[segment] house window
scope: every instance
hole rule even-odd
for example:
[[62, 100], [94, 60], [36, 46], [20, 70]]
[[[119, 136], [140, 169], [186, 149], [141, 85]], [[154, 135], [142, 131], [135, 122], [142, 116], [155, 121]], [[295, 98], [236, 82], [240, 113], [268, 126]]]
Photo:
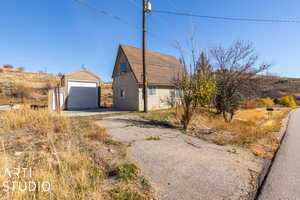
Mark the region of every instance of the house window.
[[149, 96], [153, 96], [156, 95], [156, 87], [151, 86], [149, 87], [148, 88], [148, 94]]
[[120, 96], [121, 98], [125, 98], [125, 91], [126, 90], [122, 89], [120, 91]]
[[120, 69], [121, 73], [126, 73], [127, 71], [127, 62], [123, 62], [121, 63], [120, 64]]
[[177, 88], [175, 90], [175, 98], [181, 98], [182, 96], [182, 90], [181, 90]]

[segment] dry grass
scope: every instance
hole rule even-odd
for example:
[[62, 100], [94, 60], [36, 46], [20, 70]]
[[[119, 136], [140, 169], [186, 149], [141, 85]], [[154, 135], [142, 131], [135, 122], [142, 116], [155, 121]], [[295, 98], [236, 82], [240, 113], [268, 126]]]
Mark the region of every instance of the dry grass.
[[210, 134], [198, 134], [198, 136], [209, 141], [211, 141], [221, 145], [237, 145], [251, 150], [254, 154], [262, 157], [271, 158], [278, 147], [279, 144], [277, 132], [281, 129], [281, 121], [287, 114], [291, 109], [287, 108], [280, 108], [276, 109], [271, 113], [264, 108], [255, 109], [239, 110], [236, 115], [235, 119], [230, 123], [225, 123], [221, 117], [216, 117], [210, 116], [203, 119], [203, 116], [197, 115], [192, 123], [192, 127], [199, 128], [203, 123], [210, 128], [216, 128], [222, 131], [217, 131]]
[[[0, 197], [10, 197], [7, 199], [67, 199], [83, 199], [96, 192], [104, 176], [104, 172], [101, 168], [94, 164], [92, 160], [88, 159], [87, 160], [88, 154], [84, 152], [79, 152], [78, 148], [73, 148], [64, 152], [60, 152], [57, 157], [52, 154], [55, 152], [49, 153], [43, 152], [39, 155], [26, 154], [26, 163], [23, 164], [22, 168], [32, 168], [33, 173], [32, 177], [17, 178], [16, 175], [8, 179], [8, 177], [3, 177], [4, 181], [15, 181], [22, 182], [22, 185], [31, 181], [42, 183], [48, 181], [51, 185], [51, 191], [49, 192], [38, 191], [30, 192], [21, 192], [18, 188], [13, 191], [0, 193]], [[20, 166], [16, 164], [20, 161], [11, 161], [4, 165], [1, 161], [1, 170], [7, 167], [11, 169]], [[4, 156], [2, 152], [1, 158]]]
[[[105, 141], [112, 140], [105, 130], [95, 125], [93, 121], [81, 119], [70, 119], [57, 114], [42, 110], [36, 111], [25, 107], [19, 110], [0, 112], [0, 199], [14, 199], [19, 200], [44, 199], [73, 200], [90, 199], [102, 199], [115, 200], [116, 198], [123, 199], [127, 196], [133, 195], [132, 200], [143, 199], [148, 199], [151, 194], [149, 188], [143, 187], [143, 179], [139, 171], [135, 172], [135, 176], [129, 182], [115, 176], [109, 176], [108, 172], [114, 169], [119, 169], [118, 165], [125, 166], [128, 161], [124, 153], [125, 146], [120, 145], [107, 145]], [[51, 185], [51, 192], [34, 191], [30, 192], [22, 192], [16, 187], [14, 191], [6, 192], [2, 184], [5, 181], [9, 181], [11, 187], [12, 181], [17, 181], [22, 183], [22, 188], [27, 181], [41, 182], [49, 181]], [[3, 170], [7, 168], [32, 168], [32, 177], [28, 176], [21, 177], [13, 176], [12, 177], [4, 176]]]
[[1, 127], [4, 132], [11, 132], [22, 129], [29, 132], [46, 135], [48, 133], [54, 132], [55, 133], [62, 133], [66, 132], [70, 130], [70, 123], [68, 119], [62, 116], [58, 115], [54, 113], [50, 113], [47, 109], [39, 110], [38, 112], [29, 108], [28, 106], [24, 106], [21, 110], [14, 110], [8, 111], [4, 114], [0, 116], [1, 123]]
[[[264, 108], [259, 108], [255, 109], [242, 109], [237, 112], [234, 120], [230, 123], [226, 123], [222, 117], [211, 112], [205, 111], [199, 111], [195, 113], [191, 122], [190, 127], [187, 133], [205, 140], [221, 145], [236, 145], [248, 149], [254, 153], [254, 154], [262, 157], [271, 158], [278, 146], [278, 138], [277, 133], [280, 129], [282, 120], [291, 109], [289, 108], [276, 108], [271, 114]], [[168, 110], [170, 111], [154, 112], [140, 115], [156, 123], [162, 123], [171, 125], [180, 129], [180, 123], [176, 116], [176, 112], [173, 110]]]
[[11, 99], [7, 96], [2, 94], [0, 94], [0, 105], [7, 105]]
[[225, 122], [221, 119], [216, 119], [216, 118], [211, 122], [217, 126], [215, 127], [225, 130], [233, 132], [246, 132], [250, 133], [265, 134], [271, 132], [278, 132], [281, 126], [281, 121], [287, 114], [287, 113], [292, 110], [288, 108], [278, 108], [274, 110], [276, 111], [270, 112], [265, 110], [267, 109], [263, 108], [257, 108], [259, 109], [242, 110], [238, 111], [233, 122], [229, 123], [223, 123]]
[[88, 131], [84, 134], [84, 137], [89, 138], [91, 140], [106, 141], [108, 137], [108, 136], [104, 129], [103, 129], [99, 127], [100, 128], [95, 128]]
[[113, 104], [113, 96], [112, 83], [110, 82], [106, 82], [108, 83], [103, 83], [103, 85], [101, 87], [101, 106], [106, 107], [111, 107]]

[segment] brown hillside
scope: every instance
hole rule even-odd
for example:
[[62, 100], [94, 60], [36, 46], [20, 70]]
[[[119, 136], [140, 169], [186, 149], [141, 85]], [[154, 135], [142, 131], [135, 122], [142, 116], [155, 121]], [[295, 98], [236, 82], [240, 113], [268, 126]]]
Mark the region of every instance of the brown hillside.
[[[48, 105], [48, 90], [58, 84], [60, 79], [59, 76], [43, 73], [39, 73], [27, 72], [20, 70], [0, 67], [0, 105], [4, 105], [12, 103], [28, 103], [33, 104]], [[112, 83], [104, 83], [101, 92], [102, 106], [112, 106]]]
[[48, 89], [58, 84], [59, 82], [59, 77], [57, 76], [44, 73], [40, 73], [26, 72], [21, 70], [13, 69], [9, 69], [0, 67], [0, 104], [7, 104], [11, 102], [14, 103], [29, 103], [42, 104], [46, 105], [48, 97]]
[[257, 88], [256, 95], [260, 97], [272, 97], [277, 98], [279, 97], [292, 95], [295, 96], [296, 100], [300, 102], [300, 78], [292, 78], [273, 76], [258, 76], [257, 79], [259, 79], [259, 87]]
[[101, 106], [106, 107], [111, 107], [113, 104], [113, 97], [112, 84], [111, 82], [107, 82], [102, 85], [101, 92]]

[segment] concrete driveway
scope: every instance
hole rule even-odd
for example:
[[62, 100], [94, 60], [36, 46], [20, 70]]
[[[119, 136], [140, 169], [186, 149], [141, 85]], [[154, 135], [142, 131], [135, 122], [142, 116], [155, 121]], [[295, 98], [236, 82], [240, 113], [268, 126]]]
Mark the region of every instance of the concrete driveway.
[[2, 105], [1, 107], [0, 105], [0, 110], [7, 110], [11, 109], [11, 106], [7, 105]]
[[[119, 141], [130, 144], [128, 153], [151, 181], [157, 194], [157, 199], [168, 200], [229, 200], [246, 199], [253, 194], [254, 189], [254, 185], [253, 181], [262, 167], [262, 159], [255, 157], [250, 153], [238, 148], [220, 146], [206, 142], [202, 140], [182, 134], [180, 131], [166, 127], [158, 126], [136, 116], [119, 116], [106, 118], [98, 122], [102, 127], [106, 128], [108, 133], [112, 135], [113, 139]], [[159, 140], [146, 140], [151, 137], [159, 137]]]
[[300, 143], [300, 111], [299, 109], [290, 114], [291, 116], [287, 130], [286, 135], [280, 148], [277, 154], [272, 167], [269, 174], [263, 187], [260, 195], [258, 199], [261, 200], [300, 200]]
[[89, 116], [103, 114], [112, 114], [116, 113], [129, 112], [127, 111], [123, 111], [117, 110], [113, 108], [98, 108], [100, 109], [95, 109], [79, 110], [68, 110], [62, 111], [62, 114], [66, 116], [72, 117], [81, 116]]
[[0, 108], [0, 112], [2, 109], [2, 111], [6, 110], [15, 109], [19, 109], [20, 108], [20, 104], [16, 104], [12, 106], [10, 105], [1, 105]]

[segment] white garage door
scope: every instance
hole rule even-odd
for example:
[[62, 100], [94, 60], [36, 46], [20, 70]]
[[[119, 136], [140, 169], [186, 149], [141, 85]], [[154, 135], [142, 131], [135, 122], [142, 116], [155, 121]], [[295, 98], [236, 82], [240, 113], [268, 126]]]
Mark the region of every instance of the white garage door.
[[85, 109], [98, 108], [98, 88], [97, 83], [89, 82], [68, 81], [68, 109]]

